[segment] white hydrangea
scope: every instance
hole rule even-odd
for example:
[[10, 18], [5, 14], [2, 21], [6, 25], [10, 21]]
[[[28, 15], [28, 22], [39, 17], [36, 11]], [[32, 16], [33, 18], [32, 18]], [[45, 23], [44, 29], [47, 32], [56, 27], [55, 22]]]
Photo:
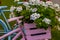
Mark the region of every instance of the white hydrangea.
[[40, 17], [40, 14], [36, 13], [34, 13], [30, 16], [30, 20], [35, 20]]
[[10, 12], [12, 12], [17, 8], [15, 6], [11, 6], [10, 8]]
[[16, 11], [20, 11], [19, 12], [23, 10], [22, 7], [23, 6], [20, 6], [16, 8]]
[[37, 8], [31, 9], [33, 8], [29, 9], [33, 12], [36, 12], [37, 10]]
[[59, 4], [54, 4], [54, 7], [58, 9], [59, 9]]
[[41, 20], [47, 24], [50, 24], [51, 22], [51, 20], [47, 18], [43, 18], [45, 19]]
[[51, 1], [46, 1], [46, 5], [51, 6], [53, 5], [53, 2]]
[[27, 7], [28, 5], [29, 7], [29, 3], [28, 2], [24, 2], [23, 5]]
[[20, 0], [14, 0], [14, 2], [18, 2]]

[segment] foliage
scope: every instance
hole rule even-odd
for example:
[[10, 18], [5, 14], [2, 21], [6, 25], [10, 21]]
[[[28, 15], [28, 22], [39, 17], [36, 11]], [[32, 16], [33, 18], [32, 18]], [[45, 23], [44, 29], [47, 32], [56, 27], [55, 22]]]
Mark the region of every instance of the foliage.
[[[50, 5], [45, 4], [48, 2], [44, 2], [44, 4], [36, 4], [37, 3], [33, 4], [29, 4], [29, 2], [26, 2], [21, 5], [20, 6], [22, 7], [22, 11], [19, 12], [20, 17], [21, 16], [24, 16], [23, 22], [25, 22], [29, 23], [33, 20], [34, 23], [36, 23], [37, 28], [43, 28], [47, 29], [49, 26], [53, 27], [58, 25], [59, 23], [58, 18], [57, 20], [56, 16], [60, 16], [55, 13], [59, 12], [58, 13], [59, 15], [60, 12], [60, 10], [58, 11], [55, 10], [58, 9], [54, 7], [57, 5], [53, 6], [52, 5], [55, 5], [51, 2], [49, 2], [53, 4], [51, 5], [52, 4], [47, 3]], [[31, 19], [31, 15], [32, 17], [34, 19]], [[41, 2], [43, 3], [43, 1]], [[39, 14], [39, 18], [38, 16]], [[47, 5], [47, 6], [46, 7], [46, 5]], [[34, 10], [34, 8], [35, 8], [35, 9]], [[35, 14], [36, 14], [36, 15], [35, 16]], [[37, 17], [38, 17], [38, 18], [37, 19]], [[43, 20], [44, 20], [44, 21], [43, 22]]]

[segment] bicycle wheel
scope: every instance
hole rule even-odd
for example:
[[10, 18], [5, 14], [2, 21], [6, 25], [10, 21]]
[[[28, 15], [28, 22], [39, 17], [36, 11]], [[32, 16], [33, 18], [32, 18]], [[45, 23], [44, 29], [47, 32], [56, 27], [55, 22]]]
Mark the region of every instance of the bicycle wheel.
[[[5, 34], [9, 32], [9, 30], [7, 26], [4, 21], [0, 19], [0, 23], [3, 29], [4, 30], [0, 30], [0, 34]], [[9, 35], [8, 39], [10, 40], [11, 37]], [[4, 40], [3, 38], [2, 40]]]

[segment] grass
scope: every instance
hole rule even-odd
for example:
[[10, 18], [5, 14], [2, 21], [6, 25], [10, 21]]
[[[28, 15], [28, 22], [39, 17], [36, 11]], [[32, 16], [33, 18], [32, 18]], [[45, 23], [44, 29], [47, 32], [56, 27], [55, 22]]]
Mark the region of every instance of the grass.
[[59, 31], [55, 28], [53, 28], [51, 32], [53, 33], [51, 33], [52, 35], [52, 40], [60, 40], [60, 31]]
[[[57, 30], [57, 29], [54, 28], [51, 30], [52, 38], [51, 40], [60, 40], [60, 31]], [[13, 0], [1, 0], [2, 4], [0, 4], [0, 5], [7, 5], [8, 6], [8, 10], [10, 8], [11, 5], [19, 6], [17, 5], [17, 3], [14, 3], [14, 1]], [[8, 17], [9, 16], [10, 12], [5, 12], [5, 14], [7, 18], [10, 18]], [[0, 16], [0, 19], [4, 20], [4, 18], [2, 16]], [[0, 26], [0, 29], [2, 29], [2, 27]], [[13, 25], [13, 22], [12, 22]], [[7, 15], [8, 15], [8, 16]], [[11, 24], [11, 23], [10, 24]]]

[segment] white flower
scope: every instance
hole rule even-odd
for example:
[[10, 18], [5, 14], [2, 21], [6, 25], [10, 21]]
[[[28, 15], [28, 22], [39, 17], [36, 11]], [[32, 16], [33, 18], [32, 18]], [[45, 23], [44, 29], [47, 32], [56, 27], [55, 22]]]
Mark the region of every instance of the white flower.
[[51, 22], [51, 20], [47, 18], [43, 18], [45, 19], [41, 20], [47, 24], [50, 24]]
[[22, 11], [22, 9], [23, 11], [22, 6], [18, 6], [20, 7], [17, 7], [16, 11]]
[[57, 19], [60, 23], [60, 17], [56, 16]]
[[53, 5], [48, 7], [51, 7], [49, 8], [55, 9]]
[[33, 2], [37, 1], [35, 0], [29, 0], [30, 3]]
[[60, 11], [60, 7], [55, 9], [56, 11]]
[[24, 2], [23, 5], [25, 6], [29, 6], [29, 3], [28, 2]]
[[58, 18], [59, 23], [60, 22], [60, 18]]
[[29, 3], [32, 5], [40, 5], [40, 0], [29, 0]]
[[29, 0], [29, 4], [32, 5], [36, 5], [36, 1], [35, 3], [36, 0]]
[[40, 1], [40, 5], [47, 7], [49, 5], [46, 5], [46, 3], [42, 1]]
[[13, 12], [11, 12], [11, 15], [10, 13], [9, 18], [14, 18], [15, 16]]
[[17, 7], [11, 6], [10, 8], [10, 12], [13, 12], [16, 8]]
[[59, 4], [54, 4], [54, 7], [58, 9], [59, 9]]
[[47, 1], [46, 4], [47, 5], [51, 6], [52, 4], [53, 6], [53, 2], [51, 1]]
[[56, 16], [57, 19], [60, 23], [60, 17]]
[[18, 2], [20, 0], [14, 0], [14, 2]]
[[31, 9], [33, 8], [29, 9], [33, 12], [36, 12], [37, 10], [37, 8]]
[[29, 10], [30, 8], [30, 6], [28, 6], [27, 5], [26, 10]]
[[27, 11], [30, 7], [28, 2], [24, 2], [23, 5], [26, 6], [26, 9]]
[[40, 14], [36, 13], [34, 13], [30, 16], [30, 20], [35, 20], [40, 17]]
[[31, 17], [30, 20], [36, 20], [38, 18], [36, 17]]
[[36, 4], [39, 5], [40, 5], [40, 0], [35, 0]]

